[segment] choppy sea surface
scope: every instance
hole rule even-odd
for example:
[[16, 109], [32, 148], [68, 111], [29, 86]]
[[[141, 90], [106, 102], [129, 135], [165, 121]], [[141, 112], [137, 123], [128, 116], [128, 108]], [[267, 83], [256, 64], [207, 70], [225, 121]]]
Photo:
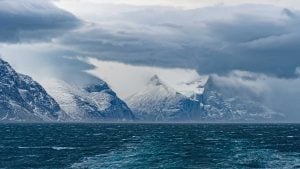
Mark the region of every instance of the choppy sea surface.
[[172, 168], [202, 169], [209, 168], [270, 168], [274, 169], [291, 168], [300, 168], [300, 124], [0, 124], [0, 168], [15, 169], [29, 168], [52, 169], [95, 169], [106, 168], [117, 169]]

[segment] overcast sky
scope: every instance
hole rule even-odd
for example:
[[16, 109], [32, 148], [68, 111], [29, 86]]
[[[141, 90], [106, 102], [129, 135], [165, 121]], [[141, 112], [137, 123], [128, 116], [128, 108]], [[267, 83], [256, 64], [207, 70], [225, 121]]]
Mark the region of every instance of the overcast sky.
[[[300, 97], [299, 81], [300, 59], [300, 1], [293, 0], [184, 0], [59, 0], [0, 0], [0, 54], [22, 73], [29, 74], [38, 80], [44, 78], [55, 77], [83, 83], [97, 78], [85, 72], [93, 70], [101, 71], [98, 64], [87, 62], [88, 58], [92, 58], [113, 63], [114, 68], [118, 70], [131, 69], [135, 67], [148, 69], [152, 67], [163, 72], [167, 69], [172, 70], [180, 70], [175, 76], [195, 77], [195, 73], [199, 75], [208, 75], [213, 74], [221, 80], [229, 80], [241, 85], [256, 84], [253, 86], [264, 86], [263, 96], [268, 104], [285, 113], [291, 118], [300, 120], [299, 107], [296, 102]], [[134, 86], [129, 83], [119, 84], [118, 74], [107, 70], [99, 73], [118, 91], [123, 95], [127, 95], [131, 93], [123, 93], [126, 87]], [[135, 71], [131, 71], [128, 78], [137, 77], [136, 81], [143, 80], [142, 76], [134, 75]], [[251, 81], [244, 79], [245, 74], [251, 75]], [[242, 75], [232, 72], [247, 72]], [[187, 76], [186, 72], [190, 72]]]

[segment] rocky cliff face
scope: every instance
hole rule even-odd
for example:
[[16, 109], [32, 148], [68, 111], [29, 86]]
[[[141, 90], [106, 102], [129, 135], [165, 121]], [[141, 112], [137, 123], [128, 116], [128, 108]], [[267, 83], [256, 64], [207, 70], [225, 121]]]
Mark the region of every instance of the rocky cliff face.
[[63, 120], [67, 118], [66, 114], [63, 112], [58, 104], [44, 89], [44, 88], [28, 76], [19, 74], [6, 62], [0, 59], [0, 121], [14, 121], [18, 122], [31, 121], [59, 121]]

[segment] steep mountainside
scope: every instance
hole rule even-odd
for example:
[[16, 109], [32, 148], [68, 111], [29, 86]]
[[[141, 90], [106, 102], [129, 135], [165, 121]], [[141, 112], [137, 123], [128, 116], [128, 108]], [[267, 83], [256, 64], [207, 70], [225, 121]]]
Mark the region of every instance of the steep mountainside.
[[285, 117], [282, 114], [274, 111], [265, 105], [262, 97], [251, 90], [244, 88], [241, 89], [234, 85], [222, 84], [222, 82], [217, 80], [212, 76], [205, 80], [204, 78], [184, 84], [182, 90], [178, 91], [170, 87], [161, 81], [158, 76], [153, 76], [146, 87], [141, 91], [126, 99], [126, 101], [138, 119], [145, 121], [180, 121], [225, 122], [261, 122], [281, 120]]
[[6, 62], [0, 59], [0, 121], [14, 121], [18, 122], [31, 121], [56, 121], [65, 120], [67, 117], [55, 100], [50, 96], [46, 92], [41, 85], [40, 85], [28, 76], [19, 74]]
[[104, 81], [100, 80], [84, 85], [79, 86], [71, 83], [56, 79], [43, 82], [45, 89], [31, 78], [28, 76], [19, 74], [6, 62], [0, 59], [0, 121], [13, 121], [20, 122], [43, 121], [51, 122], [64, 121], [90, 122], [109, 121], [125, 121], [138, 120], [150, 122], [184, 122], [189, 121], [237, 122], [261, 122], [281, 120], [285, 117], [281, 113], [273, 111], [270, 107], [264, 105], [263, 97], [259, 95], [252, 89], [245, 87], [239, 88], [239, 85], [226, 84], [219, 80], [215, 76], [211, 76], [207, 79], [203, 78], [190, 82], [171, 87], [165, 83], [156, 75], [151, 78], [144, 89], [126, 99], [127, 104], [120, 99], [116, 94]]
[[56, 80], [47, 81], [46, 89], [57, 101], [65, 112], [71, 117], [71, 121], [89, 122], [106, 121], [130, 121], [135, 119], [131, 111], [123, 101], [118, 98], [115, 92], [113, 92], [105, 82], [100, 80], [96, 83], [83, 86], [85, 87], [80, 87], [76, 85], [70, 84], [60, 80]]
[[201, 106], [199, 102], [191, 99], [179, 93], [161, 81], [157, 75], [154, 75], [150, 80], [145, 88], [141, 91], [129, 97], [126, 101], [138, 119], [144, 121], [196, 121], [200, 119], [204, 116]]
[[203, 99], [204, 108], [208, 115], [208, 119], [214, 121], [218, 120], [223, 121], [257, 121], [255, 122], [264, 121], [271, 121], [281, 119], [283, 118], [283, 115], [279, 113], [274, 111], [270, 108], [264, 105], [261, 97], [250, 91], [245, 89], [239, 90], [234, 86], [230, 86], [219, 83], [212, 75], [208, 80], [204, 88]]

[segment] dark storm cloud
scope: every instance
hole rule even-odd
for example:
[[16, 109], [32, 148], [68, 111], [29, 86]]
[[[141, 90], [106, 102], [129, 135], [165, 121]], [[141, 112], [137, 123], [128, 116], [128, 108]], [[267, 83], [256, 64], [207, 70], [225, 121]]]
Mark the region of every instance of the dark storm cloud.
[[[222, 49], [223, 53], [230, 53], [227, 57], [222, 58], [222, 56], [215, 60], [216, 65], [225, 65], [225, 70], [236, 69], [245, 70], [255, 72], [259, 72], [281, 76], [294, 76], [295, 69], [300, 65], [300, 56], [299, 58], [300, 51], [298, 45], [300, 41], [300, 34], [298, 30], [299, 28], [300, 30], [299, 19], [295, 14], [292, 19], [290, 16], [287, 18], [278, 18], [278, 20], [266, 18], [259, 18], [249, 15], [247, 16], [239, 16], [233, 21], [229, 23], [223, 22], [216, 22], [208, 24], [209, 28], [218, 40], [226, 44], [224, 48]], [[220, 68], [220, 72], [225, 71]]]
[[[51, 1], [30, 0], [26, 1], [16, 0], [0, 0], [0, 43], [21, 43], [47, 41], [57, 36], [57, 43], [70, 49], [75, 56], [92, 56], [107, 60], [115, 60], [132, 64], [152, 65], [166, 67], [180, 67], [197, 69], [201, 73], [224, 73], [234, 70], [243, 70], [275, 75], [283, 77], [290, 77], [295, 75], [295, 69], [300, 66], [300, 49], [298, 45], [300, 41], [300, 16], [299, 11], [267, 5], [218, 6], [189, 10], [164, 7], [154, 7], [124, 6], [120, 5], [108, 6], [109, 11], [114, 11], [114, 15], [97, 15], [97, 11], [93, 11], [92, 19], [96, 23], [88, 23], [84, 25], [72, 14], [56, 7]], [[79, 29], [74, 30], [75, 26]], [[77, 27], [80, 23], [81, 27]]]
[[61, 39], [61, 43], [75, 47], [80, 54], [98, 57], [101, 59], [116, 60], [133, 64], [138, 64], [174, 67], [182, 67], [195, 68], [201, 73], [219, 73], [231, 71], [236, 69], [271, 74], [279, 76], [294, 76], [295, 69], [300, 65], [300, 49], [298, 45], [300, 41], [300, 25], [299, 12], [284, 8], [281, 8], [268, 5], [242, 5], [238, 6], [218, 6], [200, 9], [191, 10], [187, 10], [159, 7], [130, 7], [126, 6], [126, 10], [122, 11], [122, 7], [118, 6], [115, 14], [110, 18], [95, 16], [94, 20], [109, 21], [109, 26], [100, 24], [93, 24], [89, 25], [84, 29], [70, 33]]
[[54, 37], [60, 35], [65, 32], [79, 25], [80, 21], [74, 16], [70, 13], [56, 7], [51, 2], [47, 0], [43, 1], [33, 0], [28, 0], [24, 1], [18, 0], [0, 0], [0, 42], [9, 43], [29, 42], [36, 41], [40, 41], [49, 40]]

